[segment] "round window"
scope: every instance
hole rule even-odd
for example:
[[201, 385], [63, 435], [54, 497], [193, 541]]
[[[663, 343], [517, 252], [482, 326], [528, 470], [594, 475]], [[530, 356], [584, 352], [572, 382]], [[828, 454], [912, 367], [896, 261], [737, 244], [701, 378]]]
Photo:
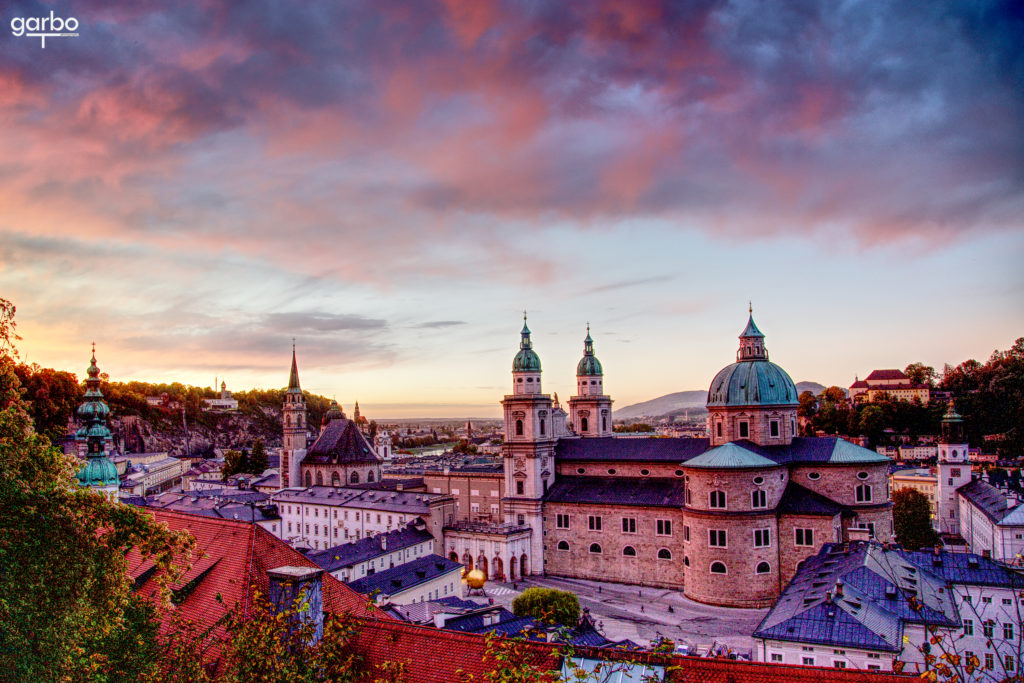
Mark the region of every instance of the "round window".
[[820, 473], [816, 472], [811, 472], [807, 474], [809, 480], [816, 480], [820, 479]]
[[678, 477], [684, 475], [684, 472], [681, 470], [676, 470], [674, 474]]
[[864, 471], [857, 473], [857, 478], [861, 480], [864, 480], [868, 478], [868, 473]]
[[579, 474], [583, 474], [585, 473], [585, 469], [581, 467], [582, 468], [577, 468], [576, 472]]
[[765, 481], [763, 476], [757, 476], [753, 478], [753, 483], [756, 485], [762, 485]]
[[607, 471], [609, 475], [614, 475], [616, 472], [616, 470], [612, 468], [611, 468]]
[[640, 472], [641, 475], [646, 476], [650, 474], [650, 471], [647, 469], [641, 469]]

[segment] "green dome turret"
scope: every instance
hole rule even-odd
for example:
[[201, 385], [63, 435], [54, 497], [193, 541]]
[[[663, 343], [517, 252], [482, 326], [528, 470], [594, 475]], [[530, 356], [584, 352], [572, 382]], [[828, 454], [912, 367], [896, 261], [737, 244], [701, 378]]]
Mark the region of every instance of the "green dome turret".
[[106, 454], [105, 447], [106, 443], [111, 437], [111, 433], [106, 424], [110, 411], [103, 398], [100, 388], [100, 371], [96, 363], [94, 345], [92, 356], [87, 373], [85, 400], [78, 408], [77, 414], [83, 423], [76, 435], [76, 440], [86, 442], [87, 464], [76, 475], [80, 485], [96, 488], [118, 487], [119, 479], [116, 467]]
[[335, 419], [341, 419], [345, 418], [344, 412], [341, 409], [336, 399], [332, 399], [329, 409], [325, 413], [323, 419], [323, 425], [325, 426]]
[[752, 310], [746, 327], [739, 337], [740, 345], [736, 362], [722, 369], [714, 378], [709, 389], [707, 407], [754, 406], [785, 406], [798, 404], [798, 395], [795, 384], [786, 371], [770, 361], [764, 343], [764, 336], [753, 321]]
[[584, 343], [584, 355], [579, 362], [577, 368], [577, 376], [602, 376], [603, 370], [600, 362], [595, 356], [592, 339], [590, 333], [589, 322], [587, 328], [587, 334]]
[[541, 372], [541, 363], [539, 357], [533, 349], [532, 342], [530, 337], [531, 333], [526, 323], [526, 315], [524, 311], [524, 324], [521, 333], [521, 340], [520, 349], [514, 358], [512, 372]]

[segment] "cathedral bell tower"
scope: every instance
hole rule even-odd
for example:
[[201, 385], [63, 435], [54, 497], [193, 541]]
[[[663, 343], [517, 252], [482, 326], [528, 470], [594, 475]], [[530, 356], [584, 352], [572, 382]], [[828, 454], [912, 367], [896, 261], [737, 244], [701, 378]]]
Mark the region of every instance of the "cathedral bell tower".
[[306, 452], [307, 444], [306, 406], [299, 382], [295, 349], [293, 342], [293, 355], [288, 387], [285, 393], [283, 409], [283, 442], [280, 466], [280, 482], [282, 488], [301, 485], [299, 466]]
[[594, 352], [593, 341], [588, 323], [586, 337], [584, 341], [584, 354], [577, 367], [577, 395], [570, 398], [570, 417], [573, 430], [579, 437], [608, 437], [613, 435], [611, 400], [603, 391], [603, 369]]
[[505, 424], [505, 440], [502, 448], [505, 480], [505, 522], [513, 524], [529, 526], [532, 530], [528, 571], [523, 574], [543, 574], [543, 560], [542, 498], [554, 481], [555, 471], [551, 397], [541, 393], [541, 362], [533, 347], [524, 312], [524, 324], [521, 334], [520, 349], [513, 361], [513, 391], [502, 400]]
[[952, 399], [941, 423], [941, 437], [938, 447], [938, 473], [935, 528], [941, 533], [959, 534], [959, 508], [956, 497], [956, 490], [971, 481], [971, 467], [969, 462], [968, 445], [964, 436], [962, 416], [956, 413]]

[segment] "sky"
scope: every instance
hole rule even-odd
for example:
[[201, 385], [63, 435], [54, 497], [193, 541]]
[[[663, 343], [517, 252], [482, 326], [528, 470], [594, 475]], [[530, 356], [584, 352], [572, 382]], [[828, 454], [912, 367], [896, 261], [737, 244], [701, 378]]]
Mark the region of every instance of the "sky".
[[[547, 390], [570, 396], [588, 321], [611, 395], [619, 407], [675, 391], [706, 388], [717, 370], [733, 361], [750, 302], [772, 358], [798, 380], [846, 386], [859, 374], [921, 361], [939, 368], [1008, 348], [1024, 331], [1024, 13], [1020, 2], [619, 2], [312, 0], [301, 2], [5, 2], [0, 40], [0, 296], [15, 302], [23, 358], [83, 375], [94, 340], [100, 366], [112, 379], [268, 388], [286, 385], [294, 337], [303, 388], [361, 407], [369, 417], [497, 416], [526, 309]], [[40, 39], [14, 33], [18, 21], [51, 13], [78, 21], [77, 35]]]

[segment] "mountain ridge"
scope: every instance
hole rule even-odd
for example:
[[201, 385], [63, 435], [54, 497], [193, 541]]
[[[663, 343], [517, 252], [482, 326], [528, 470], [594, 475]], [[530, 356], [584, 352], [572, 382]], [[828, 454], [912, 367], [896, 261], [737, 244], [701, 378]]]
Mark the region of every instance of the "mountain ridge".
[[[629, 405], [614, 411], [612, 416], [616, 419], [630, 419], [640, 417], [658, 417], [679, 410], [689, 408], [704, 408], [707, 398], [707, 390], [688, 390], [668, 394], [645, 401]], [[795, 384], [798, 394], [808, 390], [818, 394], [827, 387], [819, 383], [811, 381], [802, 381]]]

